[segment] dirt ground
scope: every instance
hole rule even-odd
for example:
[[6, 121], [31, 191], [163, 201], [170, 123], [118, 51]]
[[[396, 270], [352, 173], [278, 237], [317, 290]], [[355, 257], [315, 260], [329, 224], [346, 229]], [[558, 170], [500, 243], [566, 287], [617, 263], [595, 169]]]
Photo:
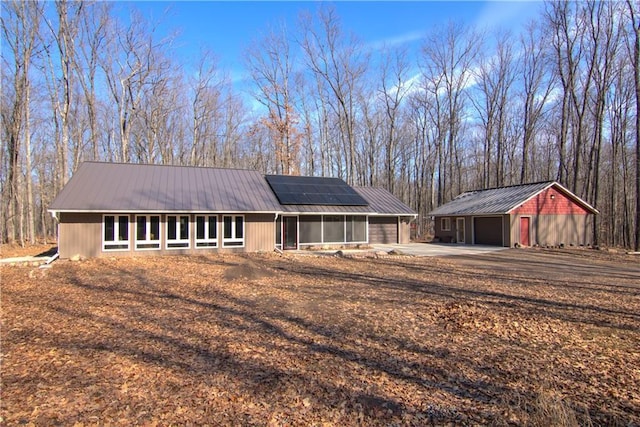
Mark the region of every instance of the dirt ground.
[[640, 257], [589, 250], [506, 250], [506, 251], [469, 257], [429, 258], [390, 256], [377, 259], [303, 255], [233, 255], [109, 258], [76, 262], [56, 261], [51, 268], [1, 267], [2, 354], [0, 424], [53, 425], [95, 424], [130, 425], [419, 425], [640, 425]]

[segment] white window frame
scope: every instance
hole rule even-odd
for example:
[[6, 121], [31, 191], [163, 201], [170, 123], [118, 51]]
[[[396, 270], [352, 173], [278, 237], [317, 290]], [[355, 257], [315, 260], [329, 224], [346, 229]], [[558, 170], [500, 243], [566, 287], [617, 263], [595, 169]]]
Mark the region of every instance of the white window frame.
[[[222, 215], [222, 247], [240, 248], [245, 246], [245, 224], [246, 224], [244, 215]], [[226, 239], [225, 235], [225, 218], [229, 217], [231, 218], [231, 237]], [[236, 224], [237, 218], [242, 218], [242, 236], [240, 239], [236, 235]]]
[[[194, 228], [195, 244], [195, 249], [199, 249], [218, 248], [218, 236], [219, 232], [218, 227], [218, 215], [196, 215], [195, 218]], [[199, 239], [197, 235], [197, 226], [198, 218], [204, 218], [204, 232], [205, 238]], [[210, 229], [210, 218], [215, 218], [215, 225], [216, 237], [212, 238], [208, 237]]]
[[[449, 217], [442, 217], [441, 220], [441, 231], [451, 231], [451, 218]], [[444, 225], [447, 224], [447, 226]]]
[[[166, 237], [165, 248], [168, 250], [190, 249], [190, 238], [191, 218], [189, 214], [167, 214], [165, 221], [166, 222], [165, 229]], [[169, 239], [169, 218], [174, 217], [176, 220], [176, 239]], [[186, 226], [187, 236], [186, 240], [181, 238], [182, 225], [181, 218], [186, 216], [188, 220]]]
[[[130, 251], [130, 230], [130, 216], [126, 214], [104, 214], [102, 220], [102, 251], [107, 252], [126, 251]], [[105, 221], [106, 217], [114, 217], [114, 240], [105, 240], [105, 228], [106, 230]], [[119, 220], [120, 217], [127, 217], [127, 240], [119, 240], [119, 229], [120, 225]], [[107, 245], [119, 246], [126, 245], [126, 248], [107, 248]]]
[[[134, 234], [135, 242], [135, 250], [139, 251], [154, 250], [160, 250], [161, 248], [162, 225], [161, 216], [159, 215], [136, 215], [135, 220]], [[145, 218], [146, 224], [146, 229], [145, 238], [141, 240], [138, 239], [138, 218]], [[151, 217], [158, 217], [158, 227], [159, 227], [157, 239], [151, 239]], [[143, 245], [154, 245], [150, 247], [139, 247]]]

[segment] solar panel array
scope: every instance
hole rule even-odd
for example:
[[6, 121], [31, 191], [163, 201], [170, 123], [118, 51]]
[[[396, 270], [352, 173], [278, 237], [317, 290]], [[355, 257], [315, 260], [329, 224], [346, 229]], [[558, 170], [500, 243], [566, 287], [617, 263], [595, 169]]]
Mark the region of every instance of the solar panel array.
[[345, 206], [368, 206], [367, 201], [342, 180], [337, 178], [317, 177], [289, 176], [281, 175], [267, 175], [265, 177], [269, 185], [282, 205], [322, 205]]

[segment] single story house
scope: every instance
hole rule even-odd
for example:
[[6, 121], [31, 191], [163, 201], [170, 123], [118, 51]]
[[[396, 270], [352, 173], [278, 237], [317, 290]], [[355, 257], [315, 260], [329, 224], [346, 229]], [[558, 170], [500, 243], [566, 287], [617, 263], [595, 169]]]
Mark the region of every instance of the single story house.
[[544, 182], [503, 187], [462, 193], [452, 201], [443, 205], [429, 213], [435, 220], [435, 238], [442, 242], [502, 246], [571, 246], [589, 245], [594, 243], [593, 228], [594, 217], [599, 211], [555, 181]]
[[409, 224], [416, 216], [415, 212], [382, 188], [352, 187], [337, 178], [264, 175], [252, 170], [119, 163], [83, 162], [50, 205], [49, 211], [58, 221], [58, 250], [61, 258], [140, 255], [145, 254], [224, 252], [249, 252], [298, 249], [322, 246], [344, 246], [375, 243], [404, 243], [409, 241]]

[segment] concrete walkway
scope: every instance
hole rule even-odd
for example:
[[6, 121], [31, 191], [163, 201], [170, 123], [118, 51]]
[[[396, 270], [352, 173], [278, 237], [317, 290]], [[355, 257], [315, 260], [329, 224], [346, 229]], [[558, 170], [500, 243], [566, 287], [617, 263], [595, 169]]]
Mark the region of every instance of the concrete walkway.
[[504, 250], [509, 248], [494, 246], [468, 245], [454, 244], [430, 243], [410, 243], [408, 244], [373, 244], [372, 247], [377, 251], [383, 251], [387, 252], [395, 250], [407, 255], [420, 256], [447, 256], [480, 254]]

